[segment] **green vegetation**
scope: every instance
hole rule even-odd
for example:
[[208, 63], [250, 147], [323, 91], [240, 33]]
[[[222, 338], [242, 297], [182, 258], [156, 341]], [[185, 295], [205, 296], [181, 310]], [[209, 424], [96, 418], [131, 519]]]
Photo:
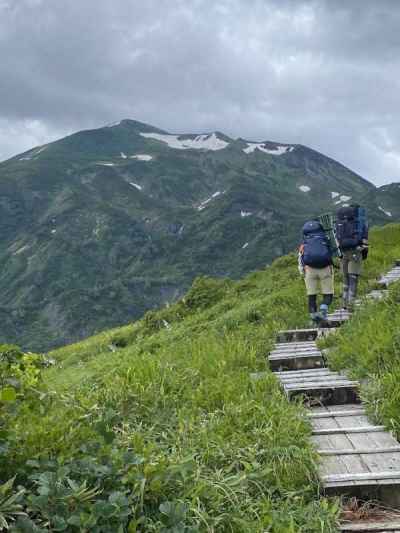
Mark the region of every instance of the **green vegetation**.
[[[54, 365], [43, 369], [32, 391], [15, 405], [12, 422], [5, 428], [7, 446], [1, 448], [0, 463], [3, 481], [12, 480], [0, 488], [0, 517], [14, 524], [12, 531], [151, 532], [335, 532], [338, 509], [337, 502], [320, 497], [316, 473], [316, 458], [309, 439], [310, 429], [300, 404], [288, 403], [266, 365], [266, 354], [273, 344], [277, 329], [307, 325], [304, 287], [297, 274], [296, 256], [290, 255], [275, 261], [272, 266], [236, 282], [204, 277], [197, 279], [185, 297], [175, 304], [149, 313], [140, 321], [99, 335], [48, 354]], [[361, 291], [373, 286], [373, 279], [399, 255], [400, 227], [394, 225], [372, 232], [371, 251]], [[370, 311], [368, 306], [335, 340], [345, 338]], [[250, 373], [265, 371], [263, 379], [253, 380]]]
[[[230, 144], [222, 150], [174, 150], [165, 143], [142, 137], [140, 132], [159, 132], [156, 128], [127, 119], [117, 126], [82, 132], [50, 144], [40, 152], [36, 149], [0, 164], [0, 342], [18, 343], [25, 349], [40, 351], [71, 343], [100, 331], [141, 318], [146, 311], [177, 300], [199, 275], [236, 279], [266, 265], [295, 247], [304, 221], [311, 216], [334, 210], [345, 201], [361, 201], [367, 208], [370, 221], [376, 225], [400, 219], [400, 189], [397, 184], [379, 189], [338, 163], [307, 147], [296, 145], [292, 151], [279, 156], [256, 150], [251, 154], [244, 153], [246, 141], [224, 138]], [[153, 158], [149, 161], [130, 158], [136, 154], [147, 154]], [[211, 199], [200, 211], [201, 203]]]

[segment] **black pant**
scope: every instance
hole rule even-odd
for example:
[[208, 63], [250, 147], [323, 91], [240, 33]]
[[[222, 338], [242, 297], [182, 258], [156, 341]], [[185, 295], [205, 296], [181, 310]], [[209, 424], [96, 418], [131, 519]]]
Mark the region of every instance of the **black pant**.
[[[317, 311], [317, 295], [309, 295], [308, 298], [308, 304], [309, 312], [312, 313], [316, 313]], [[333, 299], [333, 294], [324, 294], [323, 297], [322, 303], [328, 305], [328, 306], [332, 303]]]

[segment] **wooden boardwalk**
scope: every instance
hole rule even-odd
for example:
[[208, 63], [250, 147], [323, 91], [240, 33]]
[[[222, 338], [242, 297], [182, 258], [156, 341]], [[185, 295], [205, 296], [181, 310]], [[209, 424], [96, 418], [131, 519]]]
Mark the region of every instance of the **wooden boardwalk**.
[[[279, 380], [285, 393], [289, 399], [301, 397], [309, 408], [308, 415], [312, 428], [312, 440], [320, 456], [319, 473], [321, 484], [327, 494], [357, 497], [363, 500], [376, 500], [392, 507], [400, 508], [400, 444], [383, 426], [372, 423], [368, 418], [358, 396], [359, 382], [349, 379], [344, 372], [334, 372], [327, 368], [325, 357], [317, 345], [317, 339], [330, 333], [352, 317], [348, 311], [340, 309], [329, 315], [327, 327], [282, 331], [277, 334], [277, 342], [268, 357], [269, 365]], [[341, 531], [400, 531], [400, 517], [396, 520], [359, 522], [342, 524]], [[359, 300], [360, 306], [369, 299], [380, 299], [387, 296], [387, 286], [395, 281], [400, 280], [400, 260], [393, 269], [379, 280], [382, 290], [373, 290], [365, 300]]]
[[392, 283], [397, 281], [400, 280], [400, 260], [398, 260], [397, 262], [396, 260], [396, 265], [386, 274], [382, 276], [378, 282], [381, 286], [387, 287], [388, 286]]

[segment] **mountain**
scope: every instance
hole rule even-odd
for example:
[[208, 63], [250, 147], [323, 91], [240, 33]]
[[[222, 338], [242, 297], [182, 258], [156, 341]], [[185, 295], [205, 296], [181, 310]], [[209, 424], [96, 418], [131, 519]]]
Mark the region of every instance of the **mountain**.
[[379, 189], [337, 162], [305, 146], [271, 142], [256, 142], [231, 138], [221, 133], [172, 135], [160, 129], [132, 120], [124, 121], [94, 130], [82, 131], [50, 144], [37, 147], [0, 164], [0, 319], [2, 324], [0, 341], [17, 342], [28, 348], [40, 350], [74, 341], [100, 330], [138, 318], [147, 310], [174, 300], [188, 288], [194, 277], [201, 274], [236, 278], [247, 272], [263, 266], [294, 247], [299, 237], [299, 229], [305, 219], [349, 202], [366, 200], [372, 222], [381, 223], [400, 218], [394, 195], [400, 194], [395, 185]]

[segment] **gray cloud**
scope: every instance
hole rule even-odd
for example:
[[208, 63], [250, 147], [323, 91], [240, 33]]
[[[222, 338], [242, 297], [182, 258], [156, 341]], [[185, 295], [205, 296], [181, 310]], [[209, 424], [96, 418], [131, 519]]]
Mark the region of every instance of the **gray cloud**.
[[33, 146], [77, 130], [97, 126], [123, 118], [135, 118], [172, 131], [196, 131], [221, 130], [233, 136], [303, 143], [337, 159], [377, 184], [400, 179], [400, 122], [397, 111], [400, 80], [400, 3], [396, 0], [314, 0], [145, 0], [84, 0], [0, 0], [0, 158], [5, 158]]

